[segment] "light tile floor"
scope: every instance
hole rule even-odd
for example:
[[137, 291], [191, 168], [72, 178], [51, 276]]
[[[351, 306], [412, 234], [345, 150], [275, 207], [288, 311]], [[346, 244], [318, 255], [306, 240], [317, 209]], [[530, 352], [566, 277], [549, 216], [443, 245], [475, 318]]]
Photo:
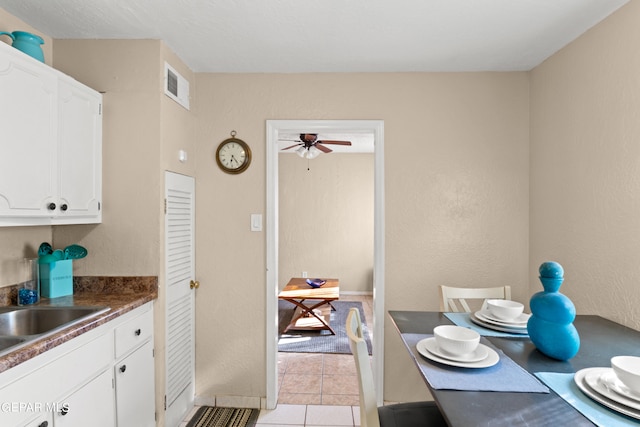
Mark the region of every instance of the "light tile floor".
[[[358, 386], [353, 355], [308, 353], [278, 353], [279, 392], [277, 409], [271, 410], [261, 410], [256, 427], [273, 427], [274, 425], [290, 427], [323, 427], [327, 426], [338, 427], [352, 427], [360, 425]], [[341, 301], [362, 301], [366, 320], [371, 334], [373, 306], [371, 296], [359, 296], [341, 295]], [[187, 422], [195, 412], [195, 408], [180, 426], [185, 427]]]
[[[359, 406], [307, 405], [279, 404], [275, 410], [261, 410], [256, 427], [272, 427], [276, 426], [287, 427], [360, 427], [360, 421]], [[180, 425], [180, 427], [186, 427], [188, 421], [195, 413], [198, 408], [196, 406]]]

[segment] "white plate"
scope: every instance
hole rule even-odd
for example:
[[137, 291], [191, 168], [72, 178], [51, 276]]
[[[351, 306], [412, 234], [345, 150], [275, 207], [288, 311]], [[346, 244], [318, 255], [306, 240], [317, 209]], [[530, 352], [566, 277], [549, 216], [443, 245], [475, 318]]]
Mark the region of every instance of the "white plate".
[[528, 330], [525, 328], [519, 328], [521, 327], [516, 328], [498, 325], [494, 324], [484, 321], [476, 316], [473, 312], [470, 317], [471, 321], [476, 324], [486, 328], [508, 333], [525, 335], [528, 334]]
[[425, 340], [424, 345], [429, 352], [438, 357], [454, 361], [467, 363], [474, 362], [478, 362], [488, 357], [488, 347], [479, 345], [474, 352], [462, 355], [454, 355], [446, 352], [440, 349], [435, 338], [430, 338]]
[[593, 369], [585, 374], [583, 381], [596, 392], [616, 402], [640, 411], [640, 403], [619, 394], [610, 389], [603, 379], [603, 378], [607, 373], [612, 372], [612, 368], [601, 368], [599, 369]]
[[484, 368], [492, 366], [498, 363], [500, 359], [498, 353], [492, 349], [479, 343], [480, 346], [486, 347], [488, 354], [486, 358], [480, 361], [474, 362], [462, 362], [446, 359], [438, 356], [430, 352], [425, 345], [427, 340], [434, 339], [436, 338], [428, 338], [422, 340], [417, 343], [417, 349], [420, 354], [428, 359], [447, 365], [451, 366], [467, 368]]
[[634, 409], [606, 397], [590, 387], [585, 381], [585, 378], [591, 371], [596, 370], [609, 369], [607, 368], [586, 368], [577, 372], [574, 376], [574, 381], [580, 390], [586, 395], [595, 401], [615, 411], [636, 419], [640, 419], [640, 411]]
[[504, 326], [513, 327], [526, 327], [529, 319], [531, 315], [526, 313], [522, 313], [521, 315], [514, 319], [508, 321], [496, 318], [497, 317], [492, 316], [489, 310], [482, 310], [477, 312], [476, 311], [476, 316], [486, 321], [500, 325]]
[[632, 404], [626, 404], [640, 410], [640, 395], [630, 389], [619, 379], [615, 373], [612, 368], [607, 368], [607, 371], [603, 372], [600, 377], [600, 381], [602, 384], [602, 386], [632, 402]]

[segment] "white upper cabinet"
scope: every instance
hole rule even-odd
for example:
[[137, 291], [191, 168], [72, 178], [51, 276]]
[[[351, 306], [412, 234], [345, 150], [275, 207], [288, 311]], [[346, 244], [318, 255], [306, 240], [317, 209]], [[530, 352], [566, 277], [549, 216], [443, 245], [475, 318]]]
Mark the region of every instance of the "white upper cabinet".
[[54, 69], [0, 42], [0, 226], [101, 223], [102, 153], [102, 135], [101, 94]]
[[58, 221], [68, 221], [70, 217], [72, 223], [77, 223], [81, 217], [90, 220], [85, 222], [100, 222], [101, 214], [100, 204], [101, 200], [102, 156], [101, 148], [102, 132], [102, 122], [101, 109], [102, 97], [99, 93], [82, 86], [70, 78], [63, 78], [59, 80], [58, 105], [59, 119], [58, 124], [58, 178], [59, 210]]

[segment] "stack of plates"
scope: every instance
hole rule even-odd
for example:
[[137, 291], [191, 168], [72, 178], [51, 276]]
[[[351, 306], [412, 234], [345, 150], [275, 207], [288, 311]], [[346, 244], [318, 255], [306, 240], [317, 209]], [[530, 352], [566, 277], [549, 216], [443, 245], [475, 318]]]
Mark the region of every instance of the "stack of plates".
[[523, 313], [515, 319], [509, 321], [501, 320], [495, 317], [487, 310], [482, 310], [471, 314], [470, 319], [473, 322], [483, 327], [503, 332], [518, 334], [527, 334], [527, 323], [531, 314]]
[[499, 360], [498, 352], [480, 343], [474, 352], [461, 355], [454, 355], [440, 349], [434, 337], [421, 340], [417, 344], [417, 350], [423, 356], [431, 360], [444, 364], [452, 366], [470, 368], [485, 368], [495, 365]]
[[615, 374], [612, 368], [587, 368], [579, 371], [575, 374], [574, 379], [575, 383], [584, 394], [599, 403], [615, 411], [636, 419], [640, 419], [640, 393], [633, 392], [620, 381]]

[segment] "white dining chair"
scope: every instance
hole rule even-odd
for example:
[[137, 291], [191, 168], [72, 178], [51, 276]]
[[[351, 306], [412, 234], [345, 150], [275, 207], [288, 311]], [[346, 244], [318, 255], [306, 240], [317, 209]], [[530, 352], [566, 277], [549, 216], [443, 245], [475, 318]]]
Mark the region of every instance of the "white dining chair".
[[417, 427], [448, 426], [434, 401], [400, 403], [378, 407], [377, 405], [372, 368], [366, 343], [363, 335], [361, 319], [357, 308], [351, 308], [348, 314], [346, 322], [346, 330], [351, 350], [355, 360], [359, 383], [360, 409], [360, 427]]
[[511, 299], [511, 291], [510, 286], [479, 288], [467, 288], [457, 287], [439, 286], [440, 300], [440, 312], [473, 312], [467, 301], [468, 300], [483, 300], [480, 308], [484, 308], [485, 301], [488, 299]]

